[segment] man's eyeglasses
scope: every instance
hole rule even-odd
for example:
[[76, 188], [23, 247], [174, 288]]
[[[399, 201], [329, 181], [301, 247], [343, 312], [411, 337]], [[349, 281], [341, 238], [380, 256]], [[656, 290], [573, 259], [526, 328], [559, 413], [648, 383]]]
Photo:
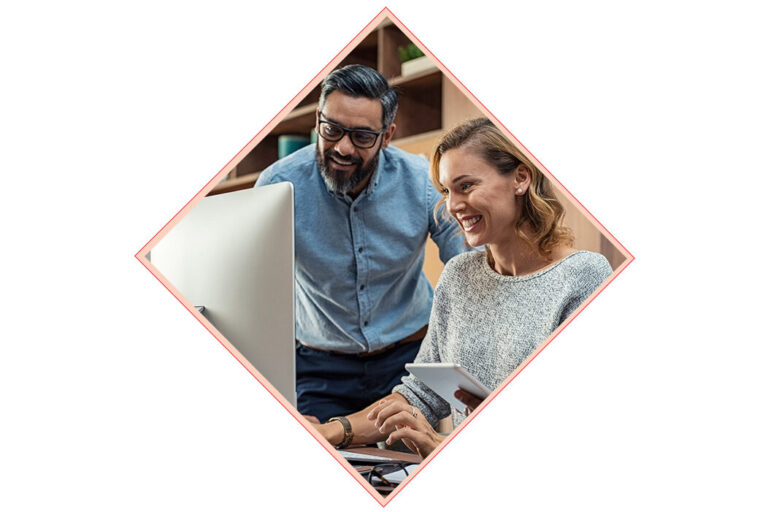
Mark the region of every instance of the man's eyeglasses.
[[330, 142], [338, 142], [348, 133], [353, 145], [361, 149], [368, 149], [373, 147], [376, 143], [379, 137], [385, 130], [378, 132], [370, 130], [360, 129], [348, 129], [341, 126], [336, 123], [322, 119], [320, 114], [318, 114], [318, 134], [324, 139]]

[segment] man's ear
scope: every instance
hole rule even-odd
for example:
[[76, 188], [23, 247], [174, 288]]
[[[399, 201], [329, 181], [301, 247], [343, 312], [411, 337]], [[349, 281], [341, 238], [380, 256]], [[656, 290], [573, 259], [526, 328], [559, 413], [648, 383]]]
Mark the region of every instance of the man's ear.
[[531, 181], [531, 171], [526, 165], [521, 163], [517, 167], [514, 172], [515, 190], [522, 190], [522, 193], [525, 193], [530, 185]]
[[396, 123], [391, 123], [382, 136], [382, 142], [381, 149], [385, 149], [389, 144], [394, 134], [396, 127]]

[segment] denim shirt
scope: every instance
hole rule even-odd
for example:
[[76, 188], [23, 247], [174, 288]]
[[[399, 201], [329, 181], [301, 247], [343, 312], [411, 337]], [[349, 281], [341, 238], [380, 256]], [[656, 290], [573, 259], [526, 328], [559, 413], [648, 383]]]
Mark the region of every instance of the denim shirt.
[[428, 323], [434, 291], [422, 270], [426, 238], [429, 234], [440, 249], [440, 257], [443, 263], [466, 248], [458, 223], [451, 220], [434, 221], [433, 210], [440, 197], [429, 178], [427, 160], [390, 146], [381, 151], [378, 166], [365, 190], [355, 199], [329, 191], [319, 172], [315, 156], [315, 145], [310, 145], [276, 162], [260, 174], [256, 187], [289, 180], [294, 187], [296, 279], [296, 337], [312, 347], [348, 353], [371, 352], [403, 339]]

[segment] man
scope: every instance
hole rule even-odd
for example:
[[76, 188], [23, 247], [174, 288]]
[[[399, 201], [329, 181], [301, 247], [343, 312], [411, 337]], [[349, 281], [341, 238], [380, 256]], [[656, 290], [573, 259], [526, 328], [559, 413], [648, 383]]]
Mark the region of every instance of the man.
[[433, 212], [440, 196], [428, 178], [428, 164], [424, 159], [389, 146], [395, 131], [394, 119], [397, 107], [397, 94], [377, 71], [361, 65], [350, 65], [331, 73], [323, 82], [316, 117], [317, 144], [302, 149], [273, 164], [260, 175], [256, 187], [287, 180], [294, 184], [295, 218], [297, 352], [296, 357], [298, 411], [320, 421], [354, 412], [387, 395], [406, 373], [403, 366], [415, 358], [428, 323], [433, 291], [422, 271], [425, 241], [429, 234], [437, 244], [444, 262], [465, 249], [458, 227], [445, 220], [435, 221]]

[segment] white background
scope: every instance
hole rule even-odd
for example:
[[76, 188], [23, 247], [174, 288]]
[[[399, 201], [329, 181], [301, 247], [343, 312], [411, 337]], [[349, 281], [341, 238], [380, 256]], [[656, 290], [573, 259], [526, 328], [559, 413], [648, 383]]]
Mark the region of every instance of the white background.
[[[267, 3], [135, 2], [107, 7], [100, 1], [4, 3], [0, 11], [0, 147], [4, 194], [0, 202], [3, 246], [0, 302], [3, 325], [0, 364], [0, 510], [273, 510], [377, 510], [381, 508], [132, 256], [385, 6], [366, 2]], [[386, 508], [394, 511], [436, 506], [451, 510], [480, 505], [528, 510], [766, 510], [767, 452], [764, 225], [768, 120], [765, 16], [755, 2], [643, 2], [629, 8], [606, 2], [508, 2], [507, 7], [395, 1], [387, 5], [638, 259]]]

